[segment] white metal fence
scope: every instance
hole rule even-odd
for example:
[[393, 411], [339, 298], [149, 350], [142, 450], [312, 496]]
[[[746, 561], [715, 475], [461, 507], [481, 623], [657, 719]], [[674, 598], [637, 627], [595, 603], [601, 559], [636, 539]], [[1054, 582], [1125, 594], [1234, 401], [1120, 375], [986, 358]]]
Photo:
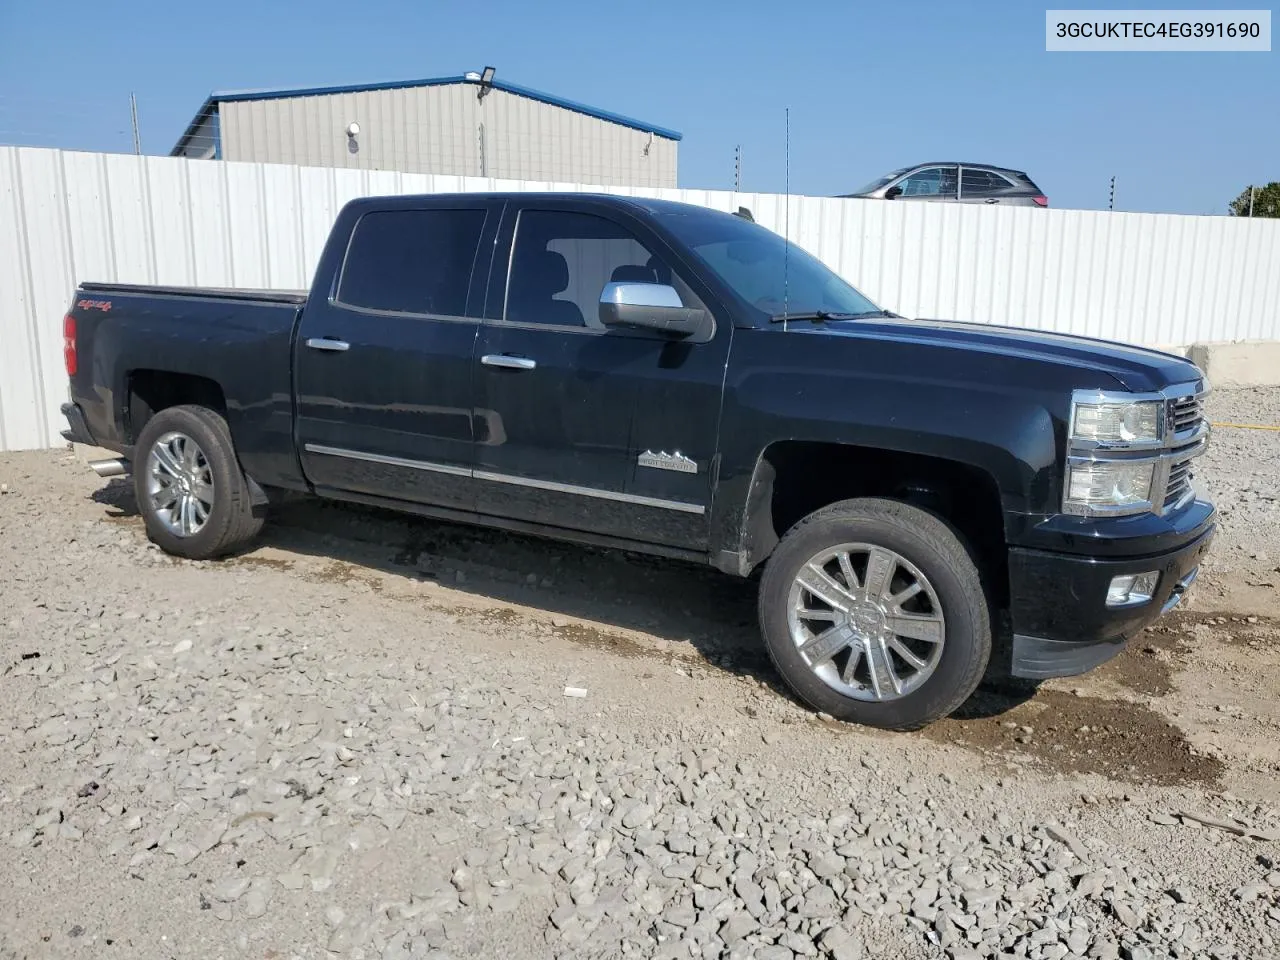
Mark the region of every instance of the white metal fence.
[[[0, 147], [0, 450], [42, 447], [60, 443], [58, 406], [66, 394], [61, 355], [61, 319], [77, 281], [103, 281], [305, 289], [336, 213], [347, 200], [362, 195], [488, 190], [585, 190], [664, 197], [728, 210], [747, 205], [758, 221], [782, 234], [787, 197], [712, 191], [603, 188], [454, 177]], [[1155, 345], [1250, 339], [1280, 339], [1280, 221], [943, 204], [790, 197], [787, 233], [881, 304], [907, 316], [1019, 325]]]

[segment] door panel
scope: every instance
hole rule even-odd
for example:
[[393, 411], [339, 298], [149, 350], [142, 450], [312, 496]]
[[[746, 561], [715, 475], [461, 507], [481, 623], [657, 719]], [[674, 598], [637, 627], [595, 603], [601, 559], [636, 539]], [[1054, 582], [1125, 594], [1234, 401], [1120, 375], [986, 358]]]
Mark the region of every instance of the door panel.
[[[687, 287], [624, 226], [604, 215], [526, 208], [516, 226], [503, 226], [515, 234], [508, 297], [502, 287], [495, 294], [506, 305], [481, 328], [477, 363], [477, 400], [489, 426], [476, 428], [477, 510], [499, 516], [694, 549], [706, 544], [719, 409], [719, 390], [730, 332], [727, 324], [706, 343], [679, 342], [643, 331], [603, 327], [598, 320], [599, 293], [612, 278], [641, 282], [671, 281], [687, 305], [702, 305]], [[667, 468], [677, 461], [657, 455], [679, 453], [692, 462], [693, 473], [637, 464], [646, 450]], [[526, 360], [524, 370], [495, 365], [501, 358]]]
[[[465, 509], [474, 504], [470, 474], [473, 458], [473, 353], [479, 322], [467, 305], [482, 302], [489, 262], [477, 264], [477, 249], [490, 249], [500, 207], [486, 202], [460, 207], [370, 212], [357, 224], [339, 285], [332, 299], [307, 303], [295, 348], [298, 446], [305, 476], [314, 486]], [[394, 221], [370, 221], [391, 213], [398, 215]]]

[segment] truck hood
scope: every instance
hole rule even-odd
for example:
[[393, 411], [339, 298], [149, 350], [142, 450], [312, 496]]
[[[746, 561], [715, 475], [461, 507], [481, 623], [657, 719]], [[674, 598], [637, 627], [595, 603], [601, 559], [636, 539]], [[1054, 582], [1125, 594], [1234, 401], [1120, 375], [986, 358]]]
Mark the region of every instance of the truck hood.
[[875, 319], [816, 324], [805, 322], [790, 324], [789, 331], [839, 337], [843, 336], [885, 338], [931, 346], [956, 348], [1071, 366], [1109, 374], [1125, 389], [1132, 392], [1157, 391], [1172, 384], [1199, 380], [1204, 376], [1195, 365], [1180, 357], [1152, 349], [1092, 338], [1023, 328], [938, 320]]

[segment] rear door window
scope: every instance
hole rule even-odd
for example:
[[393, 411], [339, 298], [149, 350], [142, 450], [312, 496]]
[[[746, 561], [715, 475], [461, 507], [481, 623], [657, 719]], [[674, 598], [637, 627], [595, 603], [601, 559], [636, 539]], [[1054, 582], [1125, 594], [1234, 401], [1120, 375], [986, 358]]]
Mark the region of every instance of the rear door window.
[[1011, 182], [991, 171], [976, 168], [964, 167], [962, 173], [962, 196], [985, 195], [1004, 190], [1014, 186]]
[[468, 291], [487, 212], [480, 209], [380, 210], [363, 215], [355, 227], [341, 274], [336, 300], [346, 306], [372, 311], [453, 317], [478, 316], [480, 304], [468, 309]]

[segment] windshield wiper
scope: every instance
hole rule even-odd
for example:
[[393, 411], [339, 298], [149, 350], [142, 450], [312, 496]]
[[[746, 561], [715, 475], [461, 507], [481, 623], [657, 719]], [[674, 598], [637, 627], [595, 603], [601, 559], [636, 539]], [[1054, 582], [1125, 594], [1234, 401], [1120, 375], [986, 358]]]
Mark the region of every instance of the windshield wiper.
[[791, 321], [807, 321], [817, 323], [829, 321], [840, 321], [858, 318], [861, 314], [832, 312], [822, 310], [773, 315], [769, 318], [771, 323], [779, 323]]
[[878, 317], [902, 319], [899, 315], [887, 310], [880, 310], [857, 312], [852, 313], [818, 310], [774, 315], [769, 318], [771, 323], [779, 323], [793, 321], [805, 321], [817, 323], [831, 321], [841, 321], [863, 319]]

